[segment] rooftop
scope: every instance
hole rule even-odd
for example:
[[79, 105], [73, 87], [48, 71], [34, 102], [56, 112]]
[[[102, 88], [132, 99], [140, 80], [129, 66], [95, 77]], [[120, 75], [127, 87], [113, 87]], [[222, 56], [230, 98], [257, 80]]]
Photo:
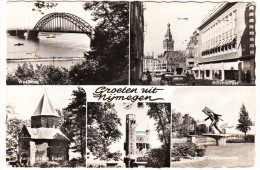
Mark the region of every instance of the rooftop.
[[47, 95], [46, 90], [38, 105], [33, 115], [34, 116], [54, 116], [59, 117], [59, 114], [58, 114], [53, 106], [50, 101]]

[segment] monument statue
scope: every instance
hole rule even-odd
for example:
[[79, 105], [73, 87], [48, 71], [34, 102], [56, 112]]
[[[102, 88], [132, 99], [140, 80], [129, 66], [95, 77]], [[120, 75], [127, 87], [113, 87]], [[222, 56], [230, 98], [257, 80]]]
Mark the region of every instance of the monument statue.
[[209, 119], [212, 121], [209, 127], [209, 133], [213, 133], [213, 126], [218, 130], [220, 134], [224, 134], [223, 133], [218, 126], [218, 124], [219, 120], [224, 121], [219, 117], [222, 116], [222, 115], [217, 114], [207, 107], [205, 105], [205, 107], [202, 111], [208, 116], [205, 120], [205, 121]]

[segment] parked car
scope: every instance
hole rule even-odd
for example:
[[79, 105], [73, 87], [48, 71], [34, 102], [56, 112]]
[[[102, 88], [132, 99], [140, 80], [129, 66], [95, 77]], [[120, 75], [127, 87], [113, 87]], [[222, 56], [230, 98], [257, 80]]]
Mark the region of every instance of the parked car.
[[162, 73], [160, 72], [156, 72], [154, 76], [155, 77], [161, 77], [162, 75]]
[[175, 74], [171, 73], [165, 73], [161, 75], [160, 85], [171, 85], [171, 82], [172, 76]]

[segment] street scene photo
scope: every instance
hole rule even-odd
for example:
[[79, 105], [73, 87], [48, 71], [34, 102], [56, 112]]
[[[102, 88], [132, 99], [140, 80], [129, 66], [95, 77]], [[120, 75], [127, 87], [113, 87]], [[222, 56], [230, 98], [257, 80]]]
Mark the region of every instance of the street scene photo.
[[171, 111], [171, 103], [109, 103], [87, 102], [87, 168], [138, 168], [151, 167], [155, 168], [170, 167], [170, 155]]
[[48, 88], [33, 86], [35, 87], [7, 87], [6, 110], [6, 167], [36, 167], [40, 168], [63, 167], [86, 167], [86, 94], [83, 88], [79, 87], [46, 87]]
[[171, 167], [185, 168], [189, 167], [196, 168], [238, 168], [255, 167], [255, 122], [256, 118], [255, 105], [255, 87], [249, 87], [246, 88], [242, 87], [187, 87], [186, 88], [176, 89], [173, 96], [174, 100], [173, 104], [172, 119], [171, 153]]
[[7, 15], [7, 22], [6, 26], [7, 40], [6, 44], [7, 50], [7, 73], [6, 84], [9, 85], [106, 85], [127, 85], [129, 77], [129, 2], [108, 2], [76, 1], [59, 1], [55, 2], [45, 1], [8, 1], [6, 5]]
[[212, 86], [255, 86], [255, 4], [251, 2], [130, 2], [130, 84], [135, 85], [159, 85]]

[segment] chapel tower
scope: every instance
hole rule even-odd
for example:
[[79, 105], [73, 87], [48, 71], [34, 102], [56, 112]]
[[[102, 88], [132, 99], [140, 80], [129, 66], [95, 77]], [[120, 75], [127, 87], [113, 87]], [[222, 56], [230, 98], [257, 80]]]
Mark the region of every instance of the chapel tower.
[[40, 127], [49, 128], [57, 128], [60, 115], [59, 117], [59, 115], [52, 105], [48, 97], [46, 92], [45, 92], [40, 101], [34, 113], [31, 118], [31, 128], [42, 128]]

